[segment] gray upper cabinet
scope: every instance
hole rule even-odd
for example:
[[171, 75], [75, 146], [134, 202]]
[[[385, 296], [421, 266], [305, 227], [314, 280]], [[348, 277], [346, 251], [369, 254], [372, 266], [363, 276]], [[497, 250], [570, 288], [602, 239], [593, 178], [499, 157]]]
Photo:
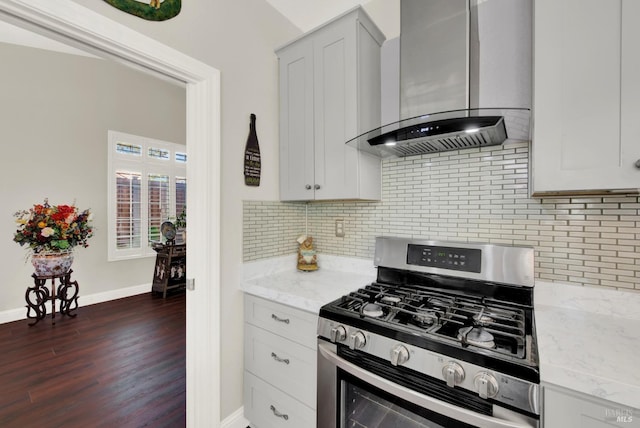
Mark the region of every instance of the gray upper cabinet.
[[346, 141], [380, 125], [380, 49], [385, 37], [359, 6], [275, 51], [279, 57], [280, 124], [280, 200], [318, 200], [355, 199], [378, 200], [381, 196], [381, 174], [380, 159], [345, 145]]
[[640, 139], [634, 129], [640, 113], [640, 29], [637, 23], [640, 18], [640, 2], [632, 0], [536, 0], [534, 16], [534, 125], [532, 150], [533, 194], [557, 193], [574, 193], [619, 190], [637, 190], [640, 186]]

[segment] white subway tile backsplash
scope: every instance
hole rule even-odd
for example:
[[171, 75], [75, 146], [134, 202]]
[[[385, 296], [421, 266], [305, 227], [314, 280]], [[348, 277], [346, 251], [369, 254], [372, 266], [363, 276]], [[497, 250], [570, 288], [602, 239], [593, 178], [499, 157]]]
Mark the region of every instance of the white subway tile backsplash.
[[[295, 203], [244, 201], [244, 260], [249, 261], [295, 253], [297, 246], [295, 240], [305, 229], [305, 210], [309, 210], [306, 225], [319, 253], [366, 258], [373, 258], [375, 236], [391, 235], [471, 242], [486, 242], [533, 246], [535, 250], [535, 271], [538, 278], [545, 280], [626, 289], [640, 290], [640, 198], [636, 196], [604, 196], [529, 198], [527, 189], [529, 145], [523, 142], [501, 147], [489, 147], [387, 160], [383, 161], [382, 202], [354, 202], [350, 201]], [[335, 218], [344, 219], [345, 237], [335, 237]]]

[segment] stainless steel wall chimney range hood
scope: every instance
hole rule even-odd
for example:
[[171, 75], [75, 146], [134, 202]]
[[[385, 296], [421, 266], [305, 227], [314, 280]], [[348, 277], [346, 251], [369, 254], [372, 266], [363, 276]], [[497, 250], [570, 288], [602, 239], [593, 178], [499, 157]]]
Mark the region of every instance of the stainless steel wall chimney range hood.
[[401, 31], [399, 47], [399, 77], [400, 119], [351, 139], [347, 144], [381, 157], [400, 157], [452, 150], [501, 144], [507, 141], [530, 141], [531, 72], [531, 0], [401, 0]]

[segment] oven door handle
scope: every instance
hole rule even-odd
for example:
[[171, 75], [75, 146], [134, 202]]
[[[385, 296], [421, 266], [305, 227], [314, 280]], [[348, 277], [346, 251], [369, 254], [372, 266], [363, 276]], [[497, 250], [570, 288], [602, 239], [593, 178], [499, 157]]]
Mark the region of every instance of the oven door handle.
[[532, 425], [524, 421], [511, 421], [481, 414], [441, 401], [392, 382], [375, 374], [371, 373], [344, 359], [339, 356], [331, 349], [331, 345], [320, 342], [318, 345], [318, 349], [323, 358], [324, 358], [337, 367], [378, 388], [403, 399], [416, 405], [455, 420], [482, 428], [532, 428]]

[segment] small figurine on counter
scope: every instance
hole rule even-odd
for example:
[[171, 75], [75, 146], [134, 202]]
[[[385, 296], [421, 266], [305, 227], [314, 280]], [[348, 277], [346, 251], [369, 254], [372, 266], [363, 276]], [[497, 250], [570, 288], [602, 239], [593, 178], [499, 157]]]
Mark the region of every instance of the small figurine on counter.
[[313, 238], [310, 236], [302, 235], [296, 240], [299, 244], [298, 254], [297, 269], [303, 271], [314, 271], [318, 269], [316, 252], [313, 246]]

